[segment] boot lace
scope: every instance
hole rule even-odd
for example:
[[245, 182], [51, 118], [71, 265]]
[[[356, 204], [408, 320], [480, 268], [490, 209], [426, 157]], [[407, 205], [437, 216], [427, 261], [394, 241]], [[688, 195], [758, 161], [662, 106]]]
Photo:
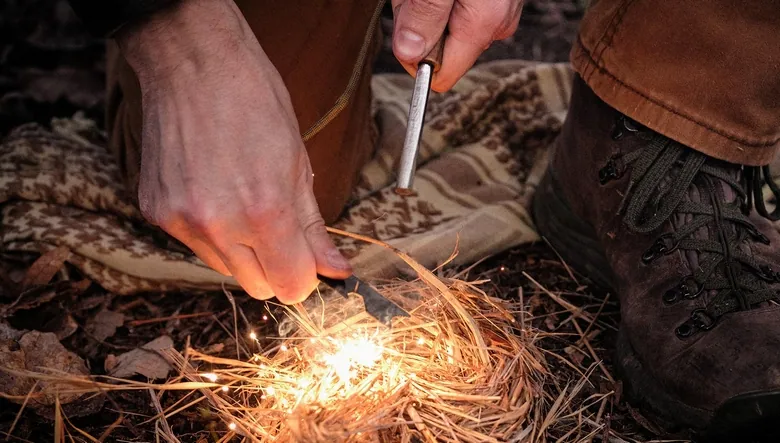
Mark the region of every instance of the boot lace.
[[[770, 243], [748, 218], [753, 206], [760, 215], [772, 221], [780, 220], [780, 204], [770, 213], [765, 206], [762, 189], [765, 182], [773, 193], [776, 201], [780, 201], [780, 190], [771, 178], [769, 167], [741, 166], [741, 174], [734, 174], [734, 168], [644, 128], [625, 117], [621, 117], [612, 138], [618, 139], [630, 133], [649, 141], [644, 146], [628, 153], [614, 155], [600, 171], [599, 178], [603, 184], [622, 175], [632, 165], [630, 180], [619, 210], [628, 229], [636, 233], [652, 233], [671, 220], [682, 220], [672, 232], [662, 234], [642, 256], [642, 261], [647, 264], [662, 256], [680, 250], [698, 252], [699, 267], [663, 296], [664, 302], [669, 303], [693, 299], [704, 293], [714, 294], [703, 308], [694, 310], [687, 321], [677, 327], [676, 333], [680, 338], [688, 337], [700, 331], [712, 329], [723, 315], [740, 310], [747, 310], [766, 302], [777, 301], [778, 295], [772, 284], [780, 282], [780, 274], [755, 259], [749, 248], [741, 247], [751, 242]], [[725, 201], [723, 185], [730, 187], [737, 197], [731, 201]], [[700, 198], [695, 201], [685, 198], [693, 186], [697, 187]], [[710, 235], [700, 239], [694, 234], [702, 228], [709, 228]]]

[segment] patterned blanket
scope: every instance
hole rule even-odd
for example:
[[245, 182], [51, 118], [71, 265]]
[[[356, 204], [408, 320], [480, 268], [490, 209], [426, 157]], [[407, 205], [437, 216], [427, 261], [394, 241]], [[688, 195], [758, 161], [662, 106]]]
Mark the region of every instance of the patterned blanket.
[[[517, 245], [537, 239], [529, 213], [532, 194], [547, 165], [547, 150], [559, 129], [567, 109], [572, 73], [567, 64], [540, 64], [518, 61], [501, 61], [475, 67], [451, 92], [432, 96], [415, 184], [417, 194], [404, 199], [393, 192], [393, 170], [402, 148], [412, 80], [408, 75], [386, 74], [373, 78], [374, 113], [381, 135], [373, 160], [365, 167], [352, 205], [334, 227], [383, 240], [405, 251], [431, 269], [457, 253], [454, 264], [470, 263]], [[71, 250], [67, 261], [108, 290], [120, 294], [153, 291], [216, 289], [236, 282], [209, 269], [193, 255], [165, 240], [157, 230], [147, 225], [128, 198], [113, 159], [103, 145], [104, 139], [91, 121], [78, 116], [52, 121], [51, 130], [32, 124], [17, 128], [0, 144], [0, 212], [3, 220], [0, 238], [5, 251], [45, 252], [63, 246]], [[336, 238], [337, 244], [352, 262], [359, 276], [390, 278], [404, 271], [400, 261], [384, 248], [362, 244], [347, 238]]]

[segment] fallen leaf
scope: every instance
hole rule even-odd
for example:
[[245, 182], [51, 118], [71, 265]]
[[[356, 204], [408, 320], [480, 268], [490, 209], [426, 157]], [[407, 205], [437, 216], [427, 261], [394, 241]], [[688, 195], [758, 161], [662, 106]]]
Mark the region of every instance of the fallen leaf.
[[55, 334], [60, 341], [70, 336], [78, 330], [79, 326], [78, 324], [70, 313], [65, 312], [56, 316], [44, 324], [40, 329], [44, 332], [51, 332]]
[[[30, 391], [35, 387], [35, 394], [30, 399], [28, 406], [40, 413], [50, 411], [57, 399], [64, 405], [74, 403], [84, 395], [76, 393], [61, 393], [74, 387], [66, 381], [64, 374], [80, 377], [88, 376], [89, 372], [84, 361], [80, 357], [64, 348], [57, 338], [55, 334], [36, 331], [21, 333], [6, 325], [0, 328], [0, 352], [0, 391], [10, 396], [9, 400], [21, 404]], [[44, 373], [53, 371], [64, 375], [58, 380], [39, 380], [31, 373]], [[92, 408], [73, 408], [71, 414], [81, 415], [91, 412]], [[13, 336], [20, 336], [16, 340]], [[30, 372], [29, 376], [24, 374]], [[9, 370], [17, 373], [13, 374]]]
[[104, 362], [104, 367], [109, 375], [120, 378], [126, 378], [141, 375], [149, 379], [165, 379], [172, 368], [168, 361], [158, 352], [162, 350], [173, 348], [174, 344], [171, 338], [167, 336], [161, 336], [139, 348], [133, 350], [118, 356], [109, 355]]
[[62, 267], [66, 261], [70, 256], [70, 249], [65, 246], [60, 246], [49, 251], [40, 256], [30, 267], [27, 271], [21, 285], [23, 290], [36, 286], [44, 285], [50, 282], [51, 280]]
[[104, 309], [100, 311], [92, 318], [88, 321], [85, 327], [87, 332], [94, 338], [101, 342], [115, 334], [117, 329], [123, 325], [126, 317], [123, 314]]

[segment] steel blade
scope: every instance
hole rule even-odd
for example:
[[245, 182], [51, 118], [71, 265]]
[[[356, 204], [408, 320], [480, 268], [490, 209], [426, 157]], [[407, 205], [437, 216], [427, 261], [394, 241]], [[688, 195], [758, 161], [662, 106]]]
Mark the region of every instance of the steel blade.
[[374, 288], [353, 275], [344, 280], [334, 279], [318, 275], [318, 279], [335, 290], [347, 299], [351, 292], [360, 295], [363, 299], [365, 309], [367, 313], [381, 323], [389, 327], [392, 327], [392, 319], [395, 317], [409, 317], [408, 313], [396, 304], [384, 297]]

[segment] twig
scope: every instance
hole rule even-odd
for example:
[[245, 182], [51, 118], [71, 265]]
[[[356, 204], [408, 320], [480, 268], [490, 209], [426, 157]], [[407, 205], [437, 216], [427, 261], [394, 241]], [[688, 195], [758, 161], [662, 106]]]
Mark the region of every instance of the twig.
[[213, 315], [213, 312], [199, 312], [201, 313], [183, 314], [153, 318], [149, 319], [135, 320], [127, 322], [126, 325], [130, 327], [134, 327], [173, 320], [179, 320], [195, 318]]

